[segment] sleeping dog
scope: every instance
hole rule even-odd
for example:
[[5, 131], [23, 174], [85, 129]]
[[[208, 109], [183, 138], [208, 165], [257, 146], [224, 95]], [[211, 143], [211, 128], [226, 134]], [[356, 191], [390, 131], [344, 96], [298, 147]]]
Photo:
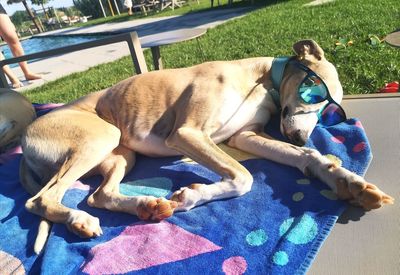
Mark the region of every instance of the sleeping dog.
[[36, 115], [33, 107], [31, 103], [22, 95], [17, 92], [10, 89], [0, 88], [0, 154], [6, 152], [7, 150], [20, 144], [20, 140], [23, 132], [30, 123], [35, 119]]
[[[338, 103], [342, 100], [343, 91], [334, 66], [325, 59], [323, 50], [313, 40], [304, 40], [293, 44], [295, 55], [289, 58], [253, 58], [234, 61], [209, 62], [188, 68], [157, 71], [131, 77], [106, 90], [90, 94], [41, 117], [29, 126], [22, 140], [24, 154], [20, 169], [21, 180], [25, 188], [36, 194], [25, 203], [28, 210], [52, 222], [63, 223], [74, 233], [82, 237], [99, 236], [102, 232], [98, 219], [81, 210], [71, 209], [61, 204], [61, 200], [66, 190], [79, 178], [98, 174], [103, 176], [102, 183], [87, 201], [90, 206], [133, 214], [144, 220], [159, 221], [172, 215], [174, 211], [186, 211], [210, 201], [240, 196], [250, 191], [253, 180], [252, 175], [238, 162], [217, 147], [218, 143], [225, 142], [230, 146], [277, 162], [296, 167], [308, 175], [317, 177], [328, 185], [341, 198], [369, 210], [394, 202], [392, 198], [361, 177], [333, 163], [315, 150], [303, 147], [317, 123], [329, 126], [345, 120], [345, 113]], [[148, 196], [126, 196], [119, 193], [119, 183], [127, 172], [134, 167], [136, 153], [155, 157], [185, 155], [219, 174], [222, 180], [210, 184], [195, 183], [174, 192], [170, 200]], [[275, 140], [261, 132], [272, 115], [281, 112], [281, 133], [287, 137], [291, 144]], [[40, 251], [43, 241], [35, 249]]]

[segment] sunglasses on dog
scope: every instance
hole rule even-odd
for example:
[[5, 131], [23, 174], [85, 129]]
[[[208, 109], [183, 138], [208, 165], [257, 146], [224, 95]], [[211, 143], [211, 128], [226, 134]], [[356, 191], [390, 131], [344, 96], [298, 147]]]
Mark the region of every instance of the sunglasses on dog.
[[320, 124], [326, 126], [330, 126], [335, 125], [342, 122], [346, 120], [346, 115], [343, 109], [331, 96], [329, 92], [328, 88], [322, 79], [314, 72], [306, 66], [298, 62], [292, 62], [294, 65], [307, 73], [303, 80], [300, 84], [298, 88], [298, 93], [303, 102], [307, 104], [315, 104], [320, 103], [326, 100], [329, 102], [319, 111], [318, 116]]

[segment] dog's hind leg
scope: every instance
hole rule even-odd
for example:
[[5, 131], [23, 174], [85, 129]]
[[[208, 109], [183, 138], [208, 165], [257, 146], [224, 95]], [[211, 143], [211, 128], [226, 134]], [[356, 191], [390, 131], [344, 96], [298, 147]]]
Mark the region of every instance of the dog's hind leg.
[[61, 201], [66, 191], [83, 173], [87, 171], [84, 167], [88, 160], [77, 161], [72, 155], [72, 158], [66, 160], [58, 173], [54, 176], [49, 181], [38, 194], [28, 200], [25, 205], [27, 209], [31, 212], [41, 216], [50, 221], [58, 223], [64, 223], [70, 231], [82, 237], [89, 237], [98, 236], [102, 233], [98, 219], [83, 211], [69, 208], [61, 204]]
[[[20, 163], [20, 168], [19, 172], [20, 174], [21, 183], [26, 191], [32, 195], [36, 195], [43, 188], [40, 184], [36, 182], [31, 173], [26, 165], [25, 158], [22, 156]], [[38, 233], [35, 242], [34, 247], [34, 251], [36, 254], [40, 254], [47, 240], [51, 227], [52, 223], [47, 220], [42, 218], [39, 224]]]
[[[36, 195], [27, 201], [26, 207], [29, 211], [41, 216], [49, 221], [66, 224], [69, 230], [82, 237], [91, 237], [101, 235], [101, 230], [98, 219], [83, 211], [69, 208], [60, 204], [65, 192], [72, 184], [99, 164], [119, 145], [120, 131], [114, 126], [92, 114], [74, 111], [64, 111], [61, 116], [57, 111], [38, 120], [28, 128], [26, 136], [23, 140], [24, 152], [27, 165], [42, 179], [46, 179], [47, 183]], [[46, 174], [46, 168], [52, 168], [51, 175]], [[66, 119], [69, 123], [65, 124]]]
[[91, 206], [101, 208], [105, 208], [112, 211], [123, 212], [136, 215], [141, 219], [158, 221], [167, 218], [173, 214], [174, 209], [177, 205], [176, 202], [150, 196], [127, 196], [120, 194], [119, 189], [120, 182], [128, 171], [130, 171], [134, 165], [135, 159], [135, 153], [121, 145], [111, 152], [102, 163], [95, 168], [93, 172], [97, 174], [102, 174], [104, 179], [102, 183], [99, 187], [88, 199], [88, 204]]

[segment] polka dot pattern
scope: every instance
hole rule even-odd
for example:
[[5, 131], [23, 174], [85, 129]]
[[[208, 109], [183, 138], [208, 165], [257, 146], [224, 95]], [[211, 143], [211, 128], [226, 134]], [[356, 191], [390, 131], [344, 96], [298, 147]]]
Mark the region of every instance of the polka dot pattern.
[[340, 167], [341, 165], [342, 167], [342, 160], [338, 157], [332, 154], [326, 154], [328, 155], [323, 155], [330, 160], [335, 164]]
[[289, 241], [294, 244], [306, 244], [312, 241], [316, 236], [318, 232], [318, 225], [310, 215], [304, 214], [303, 216], [295, 218], [290, 218], [284, 221], [279, 228], [280, 236], [284, 236]]
[[366, 144], [365, 142], [361, 142], [357, 144], [353, 147], [352, 151], [356, 153], [358, 153], [362, 151], [366, 148]]
[[227, 275], [239, 275], [244, 274], [247, 269], [247, 263], [245, 259], [243, 257], [239, 256], [237, 256], [229, 258], [223, 262], [222, 268], [223, 272]]
[[305, 178], [301, 179], [296, 180], [296, 183], [302, 185], [308, 185], [310, 184], [310, 180]]
[[273, 262], [277, 265], [282, 266], [286, 265], [289, 261], [289, 258], [287, 253], [283, 251], [277, 251], [273, 256]]
[[267, 240], [268, 238], [265, 231], [263, 229], [259, 229], [251, 232], [246, 236], [246, 240], [249, 245], [252, 246], [260, 246], [264, 244]]
[[341, 136], [333, 136], [332, 138], [331, 136], [331, 141], [332, 141], [339, 144], [343, 144], [345, 141], [345, 137]]
[[358, 119], [354, 124], [355, 126], [363, 130], [364, 130], [364, 128], [361, 122], [362, 121], [358, 121]]
[[303, 200], [304, 196], [304, 193], [302, 192], [298, 192], [294, 194], [293, 193], [292, 199], [293, 201], [298, 202], [302, 200]]
[[337, 200], [338, 198], [336, 194], [331, 190], [323, 189], [325, 190], [321, 190], [320, 193], [322, 196], [330, 200]]

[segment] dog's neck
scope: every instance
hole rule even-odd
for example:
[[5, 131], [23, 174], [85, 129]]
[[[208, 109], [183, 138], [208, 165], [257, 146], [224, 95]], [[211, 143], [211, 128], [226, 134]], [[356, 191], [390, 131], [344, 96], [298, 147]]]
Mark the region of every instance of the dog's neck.
[[268, 58], [258, 63], [252, 63], [252, 70], [256, 76], [255, 77], [257, 83], [263, 84], [268, 91], [269, 94], [272, 98], [278, 110], [280, 109], [280, 87], [284, 74], [286, 66], [291, 58], [289, 57], [280, 57], [276, 58]]
[[276, 110], [280, 110], [281, 106], [280, 101], [280, 92], [279, 90], [286, 66], [291, 57], [272, 58], [274, 57], [266, 57], [264, 58], [260, 58], [256, 63], [254, 59], [245, 59], [252, 62], [247, 65], [250, 65], [250, 69], [252, 73], [252, 77], [258, 85], [262, 84], [268, 92], [268, 94], [273, 100]]

